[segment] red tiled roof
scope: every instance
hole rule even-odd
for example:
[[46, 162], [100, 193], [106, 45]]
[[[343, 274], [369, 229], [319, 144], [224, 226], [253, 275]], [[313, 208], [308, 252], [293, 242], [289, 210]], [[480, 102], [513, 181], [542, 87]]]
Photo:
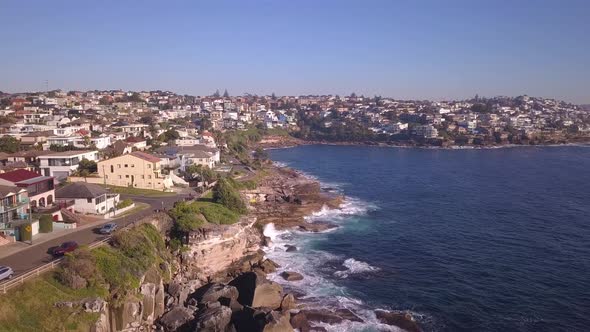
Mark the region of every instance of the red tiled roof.
[[131, 155], [145, 160], [151, 162], [155, 163], [161, 161], [161, 159], [150, 154], [144, 152], [138, 151], [134, 152], [132, 152]]
[[43, 176], [41, 174], [23, 169], [19, 169], [13, 171], [0, 174], [0, 179], [2, 179], [15, 183], [34, 178]]

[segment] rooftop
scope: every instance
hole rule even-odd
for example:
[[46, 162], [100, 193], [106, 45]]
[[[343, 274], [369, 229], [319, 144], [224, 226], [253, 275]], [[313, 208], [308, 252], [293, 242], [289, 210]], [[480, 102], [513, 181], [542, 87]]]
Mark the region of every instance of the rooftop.
[[97, 184], [88, 183], [84, 182], [75, 182], [61, 188], [56, 191], [56, 198], [95, 198], [99, 196], [103, 195], [107, 193], [106, 189], [101, 186]]
[[[16, 170], [0, 174], [0, 179], [3, 179], [14, 183], [18, 183], [24, 181], [35, 179], [41, 177], [42, 177], [42, 175], [38, 173], [23, 169], [20, 169]], [[36, 182], [35, 180], [33, 183]]]
[[51, 157], [49, 158], [58, 157], [67, 157], [79, 155], [93, 152], [97, 152], [98, 151], [88, 150], [75, 150], [73, 151], [69, 151], [57, 152], [47, 153], [40, 156], [41, 157]]

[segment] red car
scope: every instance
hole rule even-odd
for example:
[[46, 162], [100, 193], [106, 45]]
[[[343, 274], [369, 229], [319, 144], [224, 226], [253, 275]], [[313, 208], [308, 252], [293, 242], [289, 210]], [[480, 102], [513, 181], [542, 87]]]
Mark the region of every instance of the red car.
[[78, 248], [78, 244], [74, 241], [69, 241], [63, 243], [58, 247], [53, 250], [53, 255], [56, 256], [62, 256], [67, 253], [75, 250]]

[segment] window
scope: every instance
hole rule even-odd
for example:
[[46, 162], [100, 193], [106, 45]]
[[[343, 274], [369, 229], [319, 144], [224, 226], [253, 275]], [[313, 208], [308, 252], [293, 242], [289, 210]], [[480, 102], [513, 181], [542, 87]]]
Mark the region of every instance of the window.
[[134, 166], [134, 164], [131, 164], [132, 169]]
[[148, 179], [151, 179], [151, 175], [148, 175]]
[[126, 178], [129, 178], [129, 175], [125, 175]]
[[114, 173], [114, 165], [110, 165], [111, 173]]
[[92, 198], [87, 198], [87, 203], [92, 203]]
[[122, 179], [122, 176], [120, 175], [117, 177], [120, 179]]
[[121, 164], [118, 164], [118, 168], [121, 168]]
[[124, 167], [127, 168], [128, 168], [128, 164], [125, 164]]
[[145, 179], [145, 175], [142, 175], [141, 178], [144, 179]]
[[147, 167], [150, 168], [151, 168], [151, 164], [147, 164]]

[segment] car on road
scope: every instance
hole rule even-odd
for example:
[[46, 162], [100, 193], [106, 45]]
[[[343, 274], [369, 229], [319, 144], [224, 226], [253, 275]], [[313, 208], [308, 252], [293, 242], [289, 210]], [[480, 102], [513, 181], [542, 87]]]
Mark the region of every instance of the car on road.
[[68, 241], [63, 243], [58, 247], [54, 248], [52, 252], [54, 256], [62, 256], [69, 252], [71, 252], [77, 249], [79, 247], [78, 246], [77, 242], [73, 241]]
[[7, 279], [11, 279], [13, 277], [14, 273], [14, 272], [12, 269], [12, 268], [5, 266], [0, 266], [0, 281]]
[[118, 227], [119, 226], [115, 223], [108, 223], [104, 225], [99, 229], [99, 233], [102, 234], [108, 235], [114, 232]]

